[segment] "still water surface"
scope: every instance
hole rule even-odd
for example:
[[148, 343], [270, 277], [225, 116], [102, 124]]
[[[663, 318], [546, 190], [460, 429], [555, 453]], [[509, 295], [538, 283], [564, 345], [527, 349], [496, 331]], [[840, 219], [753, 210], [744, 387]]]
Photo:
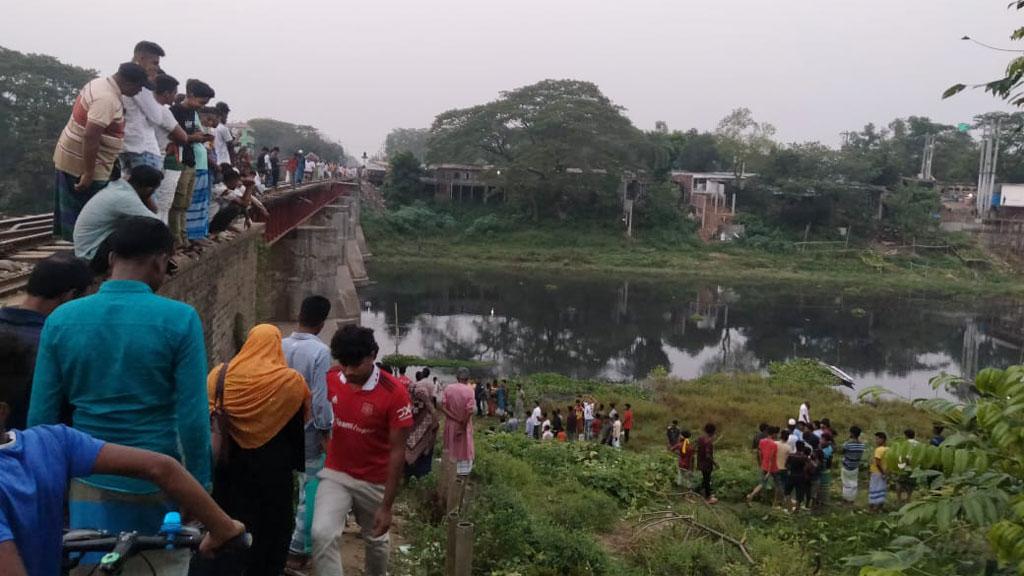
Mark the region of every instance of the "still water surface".
[[494, 362], [500, 374], [524, 374], [548, 371], [579, 377], [629, 380], [643, 377], [657, 366], [664, 366], [676, 377], [691, 378], [723, 370], [758, 371], [775, 361], [799, 357], [819, 358], [852, 374], [860, 387], [880, 385], [906, 397], [932, 396], [928, 379], [942, 371], [971, 376], [981, 367], [1003, 367], [1024, 362], [1021, 346], [1024, 329], [1024, 303], [1005, 299], [957, 299], [913, 293], [880, 296], [809, 287], [647, 279], [631, 275], [588, 275], [528, 272], [502, 272], [374, 265], [370, 274], [376, 284], [361, 290], [362, 324], [375, 329], [383, 354], [398, 352], [434, 358], [474, 359]]

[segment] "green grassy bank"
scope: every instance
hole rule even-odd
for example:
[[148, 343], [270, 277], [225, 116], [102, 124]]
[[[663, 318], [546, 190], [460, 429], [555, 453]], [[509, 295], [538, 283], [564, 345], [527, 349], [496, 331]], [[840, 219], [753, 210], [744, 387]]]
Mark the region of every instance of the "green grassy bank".
[[962, 238], [950, 238], [958, 245], [955, 252], [920, 250], [915, 254], [875, 245], [823, 250], [799, 250], [794, 244], [782, 244], [772, 249], [735, 244], [703, 244], [684, 231], [660, 230], [638, 233], [637, 239], [627, 240], [618, 229], [580, 225], [511, 225], [498, 218], [473, 218], [474, 213], [447, 215], [437, 221], [431, 211], [426, 220], [409, 223], [391, 214], [385, 216], [366, 214], [363, 227], [376, 259], [384, 263], [409, 264], [426, 263], [479, 268], [565, 270], [585, 272], [632, 274], [738, 281], [763, 281], [806, 284], [825, 287], [854, 287], [871, 290], [924, 290], [953, 293], [1024, 294], [1021, 277], [1005, 266], [987, 259], [972, 243]]
[[[862, 474], [861, 501], [853, 506], [839, 504], [838, 470], [834, 465], [831, 504], [819, 512], [786, 513], [760, 501], [748, 506], [743, 497], [756, 484], [757, 472], [748, 445], [759, 421], [780, 422], [794, 413], [801, 400], [811, 399], [814, 417], [830, 416], [839, 431], [857, 423], [867, 431], [886, 430], [892, 438], [908, 426], [925, 436], [931, 424], [926, 415], [903, 402], [859, 403], [819, 379], [791, 370], [769, 376], [720, 374], [689, 382], [656, 376], [633, 386], [574, 380], [556, 375], [536, 375], [520, 380], [530, 400], [539, 399], [544, 407], [564, 406], [580, 394], [591, 394], [600, 402], [632, 403], [637, 424], [632, 440], [622, 451], [588, 442], [537, 442], [516, 434], [494, 432], [495, 419], [478, 420], [470, 520], [475, 524], [474, 574], [538, 576], [555, 575], [775, 576], [854, 575], [861, 571], [843, 559], [884, 549], [895, 539], [906, 534], [893, 516], [866, 512], [866, 473]], [[713, 477], [720, 503], [711, 507], [693, 494], [674, 485], [675, 461], [665, 448], [664, 429], [672, 418], [694, 431], [709, 421], [717, 423], [721, 435], [717, 445], [720, 467]], [[409, 485], [403, 496], [404, 532], [411, 546], [399, 559], [399, 573], [443, 574], [445, 530], [434, 497], [435, 475]], [[988, 557], [980, 538], [951, 539], [914, 574], [982, 574]], [[671, 512], [692, 519], [652, 523], [649, 516]], [[749, 558], [738, 547], [714, 532], [743, 543]], [[933, 537], [918, 531], [913, 536]]]

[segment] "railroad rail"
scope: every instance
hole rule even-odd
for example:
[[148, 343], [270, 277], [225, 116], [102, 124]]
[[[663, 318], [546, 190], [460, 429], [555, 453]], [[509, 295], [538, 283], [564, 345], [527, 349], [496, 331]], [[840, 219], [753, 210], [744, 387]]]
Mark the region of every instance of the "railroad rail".
[[26, 285], [34, 263], [56, 252], [73, 250], [71, 243], [55, 240], [53, 234], [53, 214], [39, 214], [0, 220], [0, 259], [20, 265], [21, 270], [0, 270], [0, 297], [7, 296], [23, 289]]

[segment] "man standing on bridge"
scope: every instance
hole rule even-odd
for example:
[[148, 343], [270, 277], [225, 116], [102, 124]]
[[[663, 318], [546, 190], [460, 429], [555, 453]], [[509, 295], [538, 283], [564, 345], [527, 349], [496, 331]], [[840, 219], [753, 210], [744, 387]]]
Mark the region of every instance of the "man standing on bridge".
[[348, 513], [353, 512], [362, 532], [366, 547], [365, 573], [369, 576], [386, 575], [390, 545], [389, 532], [392, 516], [392, 507], [404, 474], [406, 442], [413, 419], [411, 402], [407, 390], [392, 377], [374, 364], [379, 348], [370, 329], [350, 325], [339, 330], [332, 339], [331, 349], [340, 366], [333, 368], [327, 376], [328, 396], [334, 410], [334, 426], [324, 469], [320, 472], [312, 531], [314, 572], [315, 576], [337, 576], [342, 574], [341, 540]]
[[156, 98], [156, 83], [160, 68], [160, 60], [165, 54], [162, 48], [154, 42], [140, 41], [134, 48], [132, 62], [145, 69], [150, 85], [133, 97], [121, 96], [125, 114], [125, 130], [123, 150], [119, 158], [122, 176], [127, 176], [135, 166], [144, 165], [157, 169], [162, 169], [164, 161], [158, 135], [167, 134], [169, 139], [179, 144], [187, 144], [187, 137], [168, 108]]
[[54, 210], [54, 233], [67, 241], [73, 240], [73, 229], [82, 208], [96, 193], [107, 185], [114, 165], [122, 148], [125, 131], [125, 111], [121, 100], [122, 96], [133, 97], [150, 84], [145, 69], [136, 64], [128, 62], [120, 65], [118, 72], [109, 77], [92, 80], [81, 89], [74, 103], [70, 117], [58, 140], [53, 156], [56, 172], [56, 190]]

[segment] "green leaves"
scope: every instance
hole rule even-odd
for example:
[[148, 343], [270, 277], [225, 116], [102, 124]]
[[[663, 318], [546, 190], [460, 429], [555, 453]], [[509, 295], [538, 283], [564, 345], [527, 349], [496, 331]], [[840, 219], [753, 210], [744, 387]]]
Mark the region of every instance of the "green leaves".
[[41, 212], [52, 208], [52, 196], [43, 192], [52, 188], [53, 176], [52, 153], [58, 137], [68, 119], [72, 105], [80, 88], [97, 76], [95, 71], [65, 64], [50, 56], [26, 54], [0, 47], [0, 147], [0, 212], [28, 213]]
[[428, 161], [490, 164], [501, 170], [500, 186], [507, 192], [510, 202], [537, 219], [554, 215], [563, 219], [592, 212], [614, 215], [620, 208], [618, 192], [619, 175], [646, 167], [646, 160], [656, 158], [646, 138], [593, 83], [570, 80], [545, 80], [535, 84], [502, 93], [499, 99], [486, 104], [445, 112], [437, 116], [431, 128]]
[[966, 89], [967, 85], [959, 83], [952, 86], [942, 93], [942, 98], [945, 99], [949, 98], [961, 92]]
[[[988, 543], [1001, 561], [1015, 567], [1024, 575], [1024, 415], [1024, 366], [1014, 366], [1005, 370], [987, 369], [980, 371], [974, 382], [978, 395], [962, 403], [936, 398], [914, 402], [915, 406], [928, 412], [947, 428], [947, 440], [939, 447], [901, 442], [893, 443], [886, 456], [887, 467], [905, 463], [913, 470], [913, 476], [930, 488], [923, 497], [904, 506], [898, 513], [901, 526], [918, 529], [935, 525], [941, 530], [960, 530], [967, 534], [974, 534], [976, 529], [985, 529]], [[903, 570], [910, 567], [900, 563], [913, 557], [912, 551], [921, 547], [901, 540], [902, 549], [880, 552], [857, 559], [867, 565], [884, 570]], [[960, 384], [958, 379], [943, 375], [931, 380], [934, 388]]]

